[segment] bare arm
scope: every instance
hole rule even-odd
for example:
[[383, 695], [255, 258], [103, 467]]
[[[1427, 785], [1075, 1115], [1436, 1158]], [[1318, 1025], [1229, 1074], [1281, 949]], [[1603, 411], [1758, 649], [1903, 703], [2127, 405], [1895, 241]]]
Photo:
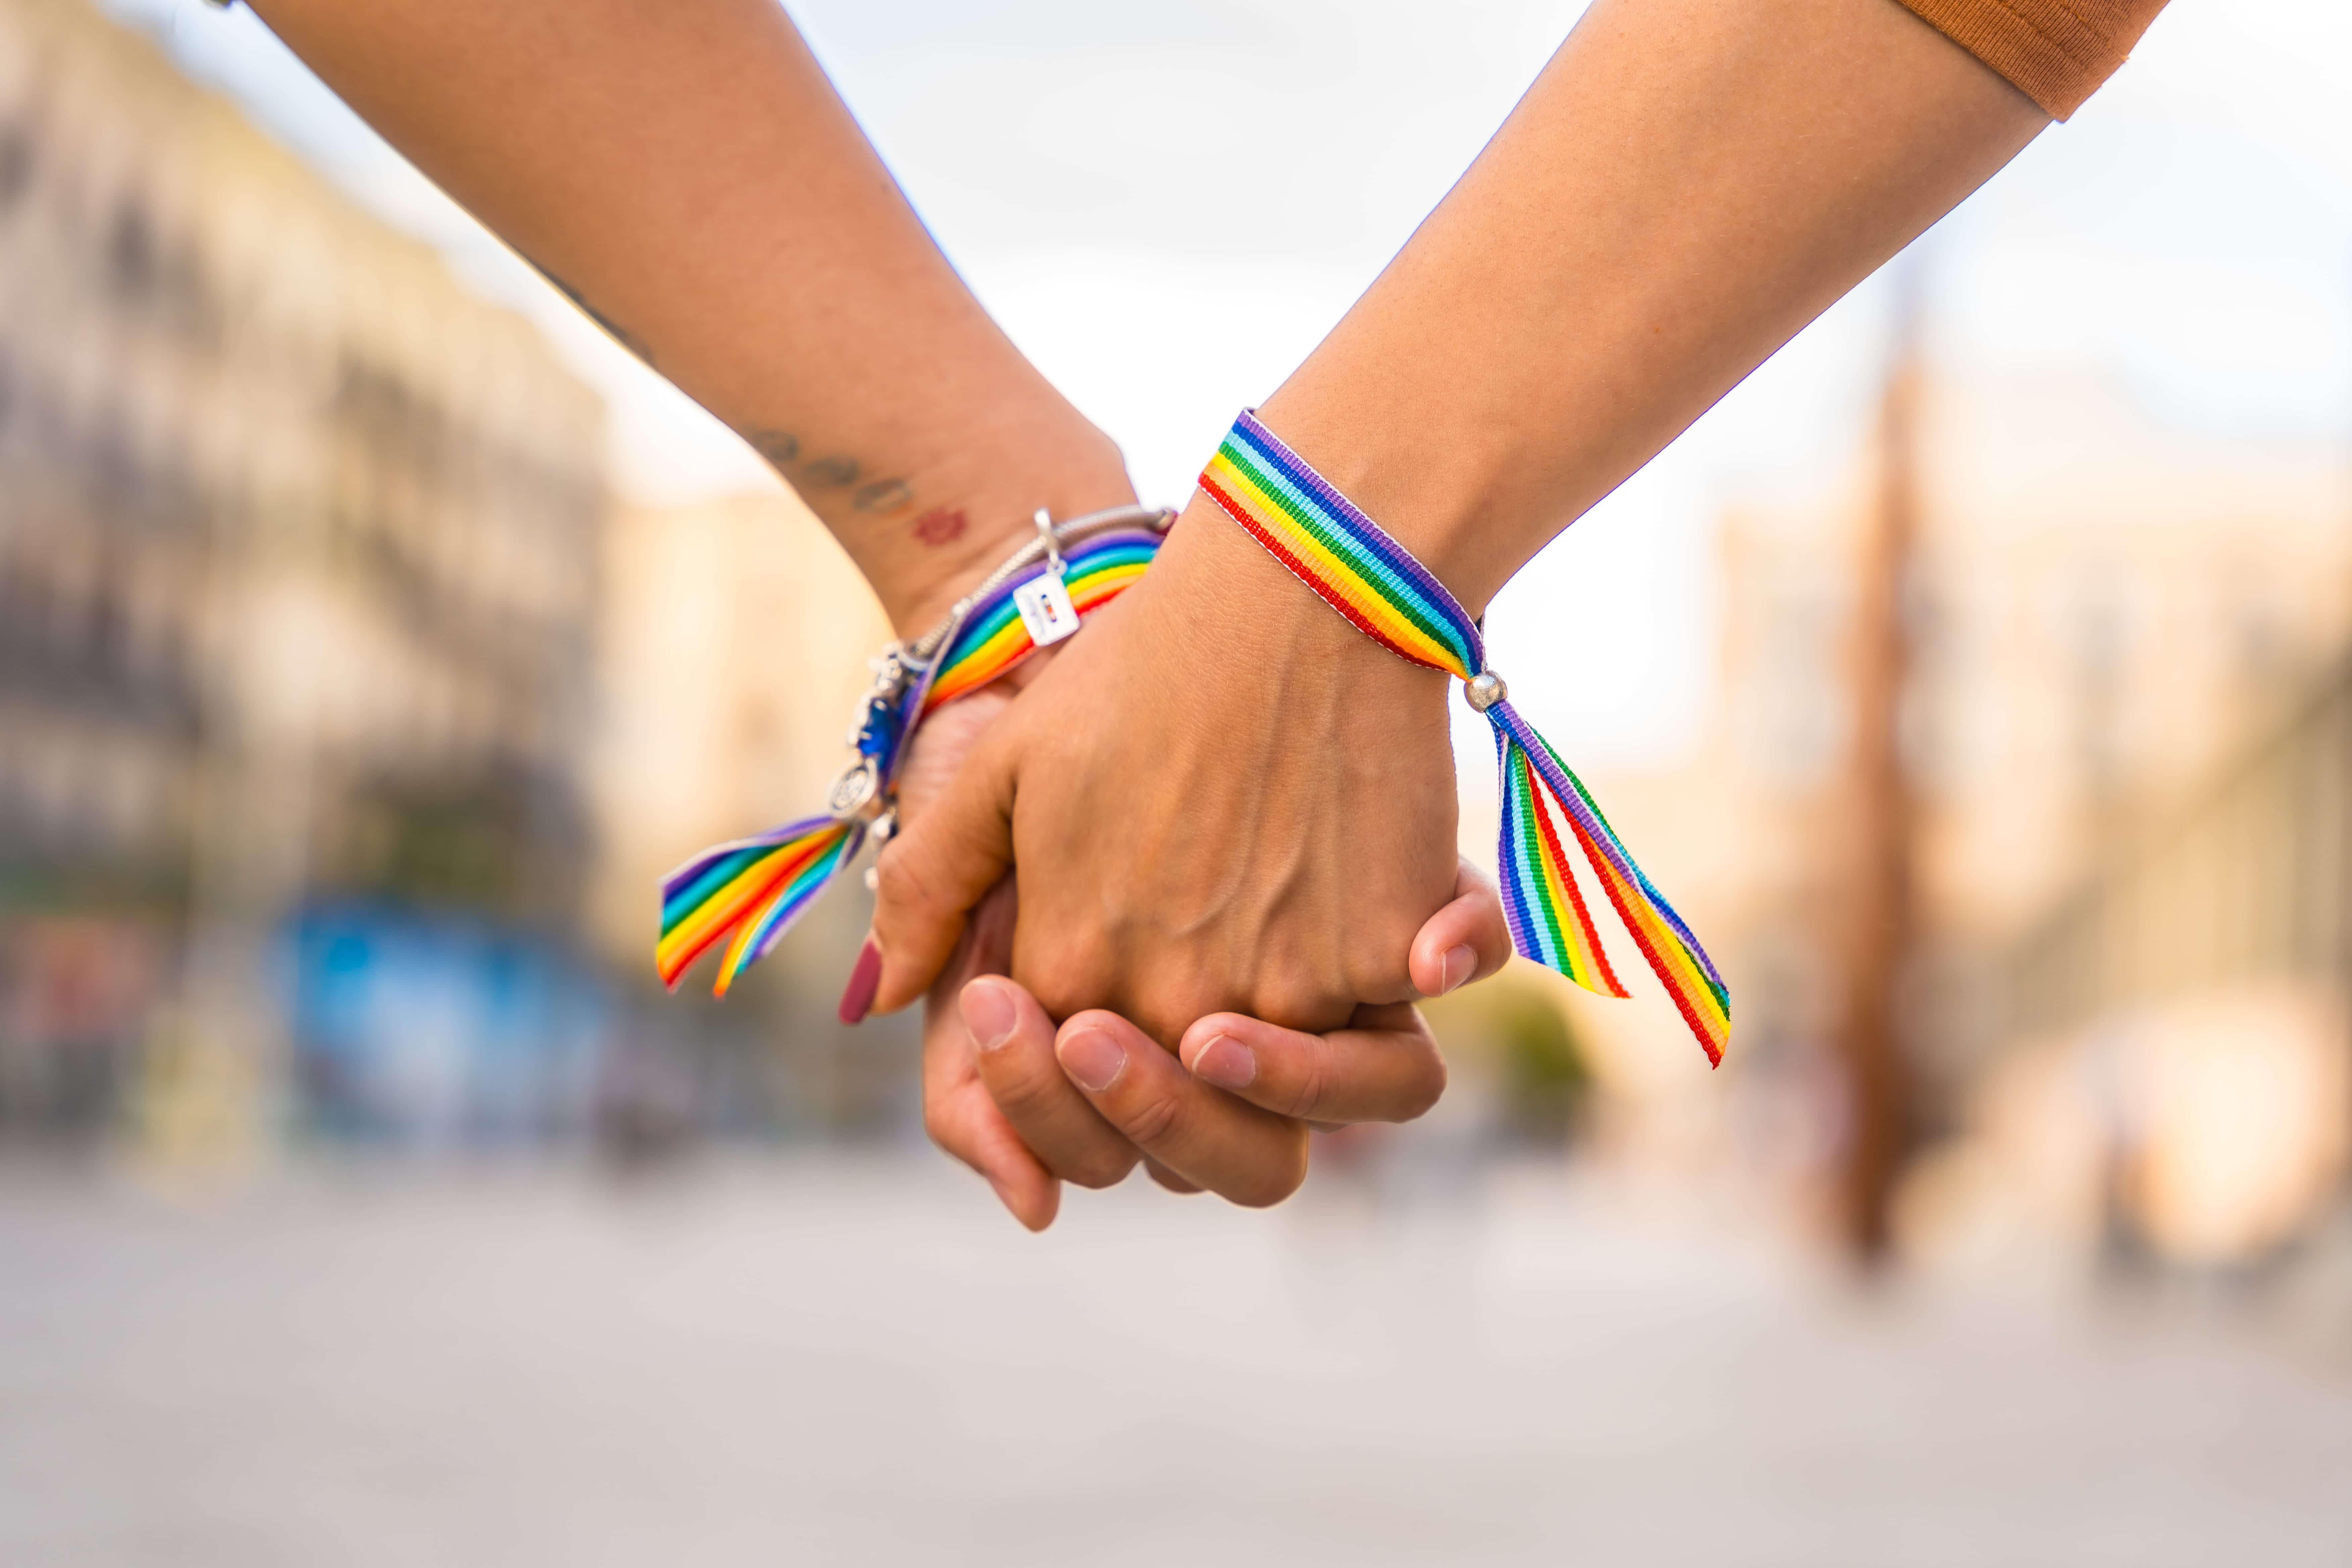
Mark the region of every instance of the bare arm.
[[[2047, 122], [2032, 100], [1890, 0], [1598, 0], [1469, 173], [1341, 324], [1263, 408], [1265, 422], [1423, 557], [1475, 613], [1547, 541], [1641, 465], [1801, 327], [2006, 163]], [[886, 1007], [911, 999], [950, 949], [963, 910], [1017, 858], [1022, 895], [1013, 970], [1057, 1015], [1088, 1004], [1118, 1008], [1171, 1044], [1192, 1018], [1225, 1007], [1304, 1028], [1331, 1028], [1354, 1003], [1407, 996], [1406, 939], [1449, 889], [1455, 816], [1443, 678], [1396, 660], [1352, 630], [1212, 505], [1196, 497], [1151, 574], [1100, 628], [1088, 659], [1046, 670], [932, 814], [885, 853], [878, 924]], [[1085, 808], [1116, 791], [1126, 804], [1108, 827]], [[1090, 714], [1132, 717], [1074, 747]]]
[[[993, 325], [942, 258], [781, 10], [770, 0], [498, 0], [489, 5], [450, 0], [258, 0], [265, 19], [371, 122], [630, 347], [742, 433], [798, 488], [861, 567], [902, 631], [923, 630], [1004, 554], [1039, 505], [1065, 517], [1133, 499], [1117, 448], [1045, 383]], [[1165, 1180], [1277, 1196], [1303, 1163], [1304, 1124], [1235, 1100], [1164, 1061], [1153, 1092], [1180, 1110], [1162, 1138], [1130, 1142], [1109, 1130], [1054, 1068], [1054, 1037], [1028, 1003], [1018, 1034], [973, 1038], [948, 990], [925, 1023], [926, 1121], [938, 1142], [981, 1172], [1024, 1223], [1042, 1226], [1055, 1211], [1059, 1176], [1099, 1185], [1150, 1157]], [[1328, 1120], [1407, 1118], [1426, 1107], [1444, 1074], [1420, 1021], [1391, 1011], [1335, 1041], [1255, 1035], [1265, 1085], [1291, 1084], [1312, 1060], [1324, 1093], [1279, 1107]], [[1492, 890], [1474, 889], [1423, 932], [1416, 962], [1440, 989], [1499, 964], [1508, 950]], [[900, 804], [908, 819], [1045, 659], [1033, 659], [997, 688], [958, 702], [919, 734]], [[966, 950], [965, 973], [1002, 973], [1002, 938]]]
[[864, 572], [900, 629], [918, 632], [1010, 548], [1039, 505], [1066, 516], [1133, 499], [1117, 447], [1062, 398], [992, 322], [940, 252], [774, 0], [512, 0], [461, 5], [448, 0], [257, 0], [263, 19], [373, 126], [639, 354], [752, 442], [800, 491]]
[[1808, 322], [1999, 170], [2048, 123], [2032, 101], [1891, 0], [1599, 0], [1484, 153], [1372, 288], [1263, 410], [1266, 423], [1420, 554], [1475, 613], [1541, 546], [1634, 471]]

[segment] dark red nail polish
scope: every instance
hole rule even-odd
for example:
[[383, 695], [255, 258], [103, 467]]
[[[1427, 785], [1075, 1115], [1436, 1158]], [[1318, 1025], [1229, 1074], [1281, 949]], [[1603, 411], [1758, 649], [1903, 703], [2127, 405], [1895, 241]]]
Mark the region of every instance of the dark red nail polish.
[[854, 1026], [862, 1022], [872, 1007], [881, 975], [882, 955], [875, 941], [870, 936], [863, 945], [849, 977], [839, 1004], [837, 1016], [844, 1024]]

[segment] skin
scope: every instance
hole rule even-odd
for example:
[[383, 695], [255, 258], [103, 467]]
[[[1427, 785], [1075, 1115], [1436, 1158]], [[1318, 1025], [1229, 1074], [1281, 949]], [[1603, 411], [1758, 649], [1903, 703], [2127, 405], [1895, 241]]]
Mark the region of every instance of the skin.
[[[2007, 163], [2047, 123], [2040, 109], [1937, 32], [1885, 0], [1597, 0], [1477, 162], [1355, 308], [1260, 411], [1265, 423], [1426, 563], [1475, 615], [1536, 551], [1656, 452], [1797, 331]], [[1109, 1005], [1171, 1046], [1202, 1013], [1230, 1009], [1303, 1031], [1336, 1028], [1360, 1002], [1409, 995], [1405, 933], [1448, 896], [1455, 810], [1439, 676], [1408, 667], [1363, 638], [1197, 495], [1152, 574], [1106, 616], [1086, 661], [1050, 668], [981, 744], [943, 800], [881, 858], [879, 1006], [919, 996], [954, 947], [968, 908], [1017, 864], [1013, 973], [1051, 1010]], [[1115, 821], [1088, 805], [1119, 800]]]
[[[1062, 1182], [1097, 1189], [1124, 1181], [1139, 1163], [1173, 1192], [1212, 1191], [1241, 1205], [1262, 1206], [1289, 1196], [1306, 1177], [1309, 1125], [1412, 1120], [1433, 1105], [1445, 1086], [1445, 1067], [1424, 1021], [1412, 1005], [1359, 1006], [1345, 1027], [1321, 1034], [1291, 1031], [1230, 1012], [1200, 1017], [1181, 1035], [1175, 1058], [1117, 1012], [1081, 1008], [1059, 1026], [1024, 988], [1003, 978], [1018, 901], [1008, 879], [984, 898], [929, 995], [924, 1064], [925, 1123], [934, 1140], [985, 1176], [1007, 1209], [1031, 1229], [1044, 1229], [1057, 1214]], [[1457, 866], [1455, 896], [1412, 936], [1408, 968], [1419, 994], [1437, 995], [1495, 973], [1511, 955], [1509, 937], [1491, 885], [1465, 864]], [[934, 750], [911, 761], [900, 795], [916, 821], [956, 773], [960, 752], [984, 736], [1007, 707], [1019, 708], [1012, 694], [988, 690], [942, 711], [926, 731]], [[1074, 1054], [1089, 1064], [1084, 1072], [1068, 1070]]]
[[[629, 348], [743, 435], [797, 489], [866, 575], [902, 635], [918, 634], [1030, 534], [1036, 507], [1064, 518], [1134, 500], [1119, 452], [1024, 359], [956, 278], [781, 9], [766, 0], [503, 0], [490, 6], [436, 0], [258, 0], [262, 18], [372, 124]], [[1072, 1040], [1133, 1045], [1134, 1026], [1056, 994], [1060, 1033], [1019, 985], [982, 979], [960, 1008], [961, 984], [1010, 966], [1012, 887], [996, 919], [949, 933], [925, 1030], [926, 1121], [940, 1145], [981, 1172], [1024, 1225], [1050, 1223], [1063, 1178], [1102, 1186], [1144, 1163], [1164, 1185], [1270, 1203], [1303, 1176], [1308, 1120], [1404, 1120], [1428, 1108], [1444, 1082], [1433, 1042], [1393, 984], [1335, 1011], [1329, 1037], [1268, 1030], [1252, 1018], [1208, 1018], [1182, 1063], [1155, 1051], [1090, 1094], [1064, 1075], [1055, 1050]], [[1431, 994], [1499, 967], [1508, 950], [1493, 891], [1471, 881], [1450, 905], [1451, 850], [1416, 919], [1390, 921], [1398, 963]], [[1099, 631], [1095, 626], [927, 724], [909, 759], [901, 817], [914, 825], [1024, 684], [1089, 661]]]
[[624, 0], [520, 0], [490, 5], [407, 0], [353, 6], [329, 0], [264, 0], [255, 8], [283, 40], [394, 144], [631, 349], [742, 435], [795, 487], [856, 563], [902, 633], [918, 634], [1027, 535], [1038, 505], [1067, 517], [1134, 499], [1117, 446], [1070, 406], [997, 328], [938, 250], [785, 15], [768, 0], [688, 0], [652, 6]]

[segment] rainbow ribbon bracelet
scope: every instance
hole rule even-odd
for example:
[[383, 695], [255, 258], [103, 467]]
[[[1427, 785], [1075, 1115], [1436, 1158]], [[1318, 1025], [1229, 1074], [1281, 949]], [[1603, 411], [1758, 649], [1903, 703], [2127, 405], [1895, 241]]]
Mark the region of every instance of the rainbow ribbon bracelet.
[[[1076, 630], [1077, 619], [1118, 595], [1140, 577], [1158, 552], [1173, 512], [1128, 506], [1054, 524], [1043, 510], [1036, 514], [1040, 536], [998, 568], [935, 629], [912, 644], [894, 643], [873, 662], [877, 676], [851, 739], [857, 757], [833, 784], [826, 813], [706, 850], [665, 878], [656, 969], [671, 989], [702, 953], [726, 942], [712, 990], [722, 997], [743, 970], [762, 957], [855, 858], [868, 835], [886, 838], [893, 827], [898, 773], [914, 733], [929, 714], [1007, 673], [1037, 648]], [[1036, 592], [1050, 578], [1058, 580], [1060, 595]]]
[[1690, 929], [1634, 863], [1580, 780], [1507, 700], [1505, 682], [1487, 666], [1480, 626], [1421, 562], [1244, 410], [1200, 479], [1203, 491], [1290, 571], [1366, 635], [1402, 658], [1464, 679], [1468, 702], [1493, 728], [1499, 760], [1502, 796], [1498, 873], [1507, 921], [1517, 951], [1592, 991], [1622, 998], [1628, 994], [1612, 968], [1564, 848], [1564, 836], [1580, 845], [1604, 892], [1707, 1055], [1718, 1066], [1729, 1037], [1728, 992]]

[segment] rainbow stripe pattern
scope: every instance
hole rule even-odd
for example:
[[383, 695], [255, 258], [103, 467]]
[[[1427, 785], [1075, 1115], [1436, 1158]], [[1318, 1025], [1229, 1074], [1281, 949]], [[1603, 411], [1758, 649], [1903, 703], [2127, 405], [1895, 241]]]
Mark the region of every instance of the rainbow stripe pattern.
[[[1609, 962], [1566, 848], [1571, 840], [1580, 847], [1601, 888], [1713, 1064], [1718, 1065], [1730, 1038], [1728, 991], [1689, 928], [1634, 863], [1580, 780], [1507, 700], [1497, 698], [1484, 711], [1496, 734], [1503, 807], [1497, 867], [1507, 916], [1517, 951], [1591, 990], [1620, 998], [1628, 994]], [[1367, 636], [1404, 659], [1470, 681], [1487, 671], [1480, 629], [1452, 595], [1416, 558], [1263, 426], [1250, 410], [1243, 412], [1200, 479], [1202, 490], [1289, 570]]]
[[[765, 834], [708, 849], [665, 878], [656, 963], [662, 983], [673, 990], [699, 956], [724, 942], [712, 992], [723, 997], [742, 971], [765, 955], [856, 856], [868, 834], [867, 805], [887, 805], [907, 741], [928, 715], [1004, 675], [1036, 649], [1013, 601], [1014, 589], [1052, 569], [1041, 562], [1035, 570], [1013, 574], [968, 604], [946, 629], [939, 653], [922, 664], [901, 653], [868, 698], [855, 745], [874, 787], [847, 810], [796, 821]], [[1107, 529], [1072, 545], [1062, 554], [1065, 586], [1081, 616], [1124, 592], [1148, 569], [1162, 541], [1159, 531], [1137, 527]]]
[[742, 970], [767, 953], [858, 851], [867, 832], [864, 821], [821, 816], [798, 821], [763, 835], [711, 848], [672, 873], [663, 883], [662, 925], [655, 959], [663, 984], [674, 989], [687, 968], [719, 941], [727, 941], [712, 991], [723, 997]]
[[[1013, 599], [1015, 589], [1040, 574], [1028, 574], [1006, 582], [974, 603], [954, 631], [914, 714], [917, 722], [939, 708], [985, 685], [1016, 667], [1035, 648]], [[1141, 576], [1158, 552], [1161, 537], [1147, 528], [1109, 531], [1085, 540], [1065, 552], [1065, 586], [1080, 616], [1110, 600]]]

